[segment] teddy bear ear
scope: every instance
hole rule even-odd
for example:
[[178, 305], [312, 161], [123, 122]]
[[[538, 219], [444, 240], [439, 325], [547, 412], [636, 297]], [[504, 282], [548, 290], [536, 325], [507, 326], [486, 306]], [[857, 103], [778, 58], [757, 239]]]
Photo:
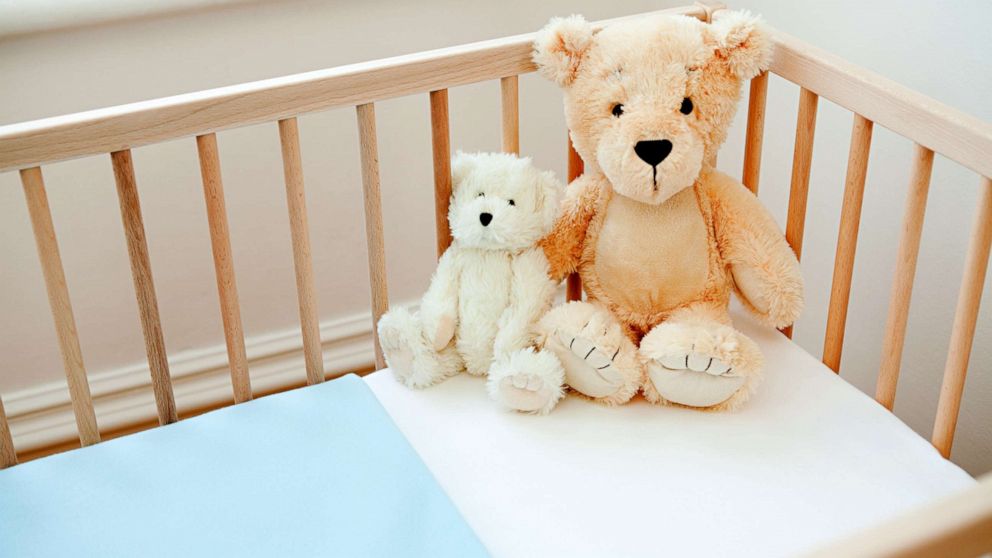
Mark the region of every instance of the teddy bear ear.
[[726, 60], [732, 72], [741, 79], [750, 79], [767, 69], [771, 60], [772, 44], [770, 33], [760, 18], [746, 11], [720, 11], [715, 16], [715, 21], [709, 26], [717, 57]]
[[476, 157], [472, 154], [463, 152], [459, 150], [452, 158], [451, 162], [452, 188], [455, 191], [469, 174], [475, 166], [476, 162]]
[[582, 60], [593, 40], [593, 27], [580, 15], [573, 15], [566, 18], [553, 18], [536, 36], [532, 58], [542, 75], [562, 87], [568, 87], [575, 79]]

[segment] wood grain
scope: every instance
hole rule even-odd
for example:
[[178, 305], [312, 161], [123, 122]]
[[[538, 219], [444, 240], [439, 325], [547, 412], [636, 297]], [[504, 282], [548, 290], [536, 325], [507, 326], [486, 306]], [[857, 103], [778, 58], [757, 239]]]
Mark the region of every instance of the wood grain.
[[[785, 235], [787, 241], [795, 252], [797, 259], [801, 259], [804, 234], [806, 213], [818, 100], [817, 96], [805, 88], [801, 88], [795, 138], [789, 202]], [[787, 337], [792, 338], [793, 325], [782, 330]]]
[[177, 412], [152, 272], [130, 149], [111, 153], [111, 157], [126, 240], [136, 297], [160, 424], [174, 423], [178, 420]]
[[501, 78], [500, 82], [501, 96], [501, 120], [502, 142], [502, 151], [519, 155], [520, 151], [519, 142], [519, 106], [518, 77], [514, 75]]
[[91, 445], [101, 441], [79, 342], [75, 321], [42, 174], [39, 167], [21, 170], [20, 175], [45, 283], [50, 307], [53, 318], [81, 445]]
[[448, 213], [452, 188], [450, 135], [449, 126], [448, 93], [446, 89], [430, 92], [429, 96], [431, 120], [435, 210], [436, 246], [438, 260], [450, 245], [452, 240], [448, 218]]
[[882, 349], [882, 354], [875, 399], [889, 410], [893, 408], [900, 369], [907, 322], [926, 207], [934, 156], [934, 152], [916, 143], [914, 147], [913, 164], [896, 263], [896, 269], [893, 281]]
[[10, 467], [16, 465], [18, 461], [7, 418], [3, 405], [2, 398], [0, 398], [0, 469]]
[[[367, 104], [356, 107], [359, 134], [367, 243], [373, 320], [373, 332], [380, 318], [388, 309], [388, 297], [382, 217], [379, 166], [374, 105]], [[381, 369], [386, 366], [377, 334], [373, 335], [374, 343], [376, 368]]]
[[842, 354], [858, 236], [873, 127], [873, 123], [862, 116], [856, 114], [853, 121], [845, 186], [833, 272], [823, 353], [823, 362], [835, 372], [839, 372]]
[[197, 136], [197, 145], [207, 213], [213, 258], [233, 391], [236, 404], [250, 400], [252, 396], [235, 273], [217, 143], [215, 133]]
[[[527, 73], [537, 70], [531, 58], [535, 33], [524, 34], [276, 78], [0, 127], [0, 172], [90, 155], [101, 154], [174, 139], [293, 117], [300, 114], [356, 105]], [[698, 5], [652, 12], [705, 17], [705, 10]], [[596, 30], [612, 23], [642, 19], [645, 13], [592, 23]]]
[[946, 361], [932, 440], [935, 446], [945, 458], [949, 458], [956, 428], [970, 357], [992, 244], [992, 178], [982, 178], [977, 210], [958, 298], [948, 355]]
[[278, 121], [284, 171], [284, 175], [290, 224], [294, 263], [307, 381], [310, 386], [323, 382], [325, 377], [322, 351], [319, 334], [319, 326], [307, 211], [297, 118], [289, 118]]
[[[583, 174], [584, 167], [584, 163], [581, 157], [574, 148], [570, 134], [568, 137], [567, 149], [568, 153], [567, 160], [567, 175], [569, 184]], [[582, 300], [582, 283], [578, 272], [569, 274], [566, 281], [566, 299], [570, 301]]]
[[742, 177], [742, 181], [756, 196], [758, 192], [763, 141], [768, 82], [768, 72], [763, 72], [751, 80], [748, 104], [748, 111]]

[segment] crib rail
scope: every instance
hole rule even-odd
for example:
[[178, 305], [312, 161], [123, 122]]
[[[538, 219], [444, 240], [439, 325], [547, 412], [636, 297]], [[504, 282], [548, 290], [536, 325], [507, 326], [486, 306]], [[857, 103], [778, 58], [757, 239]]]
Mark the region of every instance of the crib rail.
[[[235, 403], [252, 399], [229, 234], [216, 135], [217, 131], [264, 122], [277, 123], [282, 154], [301, 326], [308, 384], [320, 383], [326, 377], [320, 344], [297, 115], [339, 107], [355, 106], [359, 136], [373, 319], [377, 319], [388, 307], [375, 110], [375, 102], [404, 95], [425, 94], [431, 117], [437, 254], [441, 254], [451, 241], [446, 216], [451, 189], [448, 88], [481, 81], [500, 80], [502, 149], [519, 153], [519, 109], [518, 76], [535, 70], [530, 55], [533, 33], [93, 111], [0, 127], [0, 171], [19, 170], [38, 247], [81, 443], [97, 443], [100, 437], [42, 177], [41, 165], [78, 157], [109, 154], [113, 166], [160, 424], [178, 420], [130, 151], [141, 146], [184, 137], [196, 138]], [[992, 126], [943, 105], [787, 35], [775, 31], [775, 53], [770, 72], [798, 85], [800, 94], [786, 235], [797, 256], [801, 256], [819, 97], [825, 98], [853, 112], [852, 134], [822, 361], [839, 372], [873, 126], [882, 125], [914, 142], [914, 165], [900, 244], [876, 397], [890, 409], [894, 400], [934, 155], [939, 153], [977, 172], [982, 190], [950, 343], [933, 440], [945, 457], [949, 455], [967, 369], [992, 235]], [[759, 188], [768, 73], [751, 80], [742, 181], [756, 194]], [[0, 466], [17, 462], [9, 427], [0, 404]], [[709, 20], [719, 7], [699, 4], [665, 11]], [[582, 162], [569, 144], [569, 179], [582, 173]], [[574, 276], [568, 283], [568, 298], [581, 298], [581, 286]], [[384, 365], [380, 348], [375, 345], [375, 364]], [[599, 27], [626, 18], [596, 23]]]
[[[434, 91], [495, 79], [509, 78], [504, 87], [504, 98], [516, 98], [516, 76], [536, 71], [531, 56], [533, 33], [519, 35], [237, 85], [0, 127], [0, 172], [25, 168], [91, 155], [98, 155], [179, 138], [294, 117], [300, 114], [372, 103], [397, 97]], [[657, 11], [706, 18], [710, 9], [700, 5]], [[596, 28], [640, 16], [627, 16], [594, 22]]]
[[[992, 125], [956, 110], [786, 34], [775, 31], [775, 52], [770, 71], [801, 87], [786, 235], [797, 256], [801, 257], [807, 195], [818, 98], [823, 97], [853, 112], [854, 118], [822, 360], [835, 371], [839, 372], [872, 130], [875, 122], [914, 142], [912, 168], [886, 326], [875, 399], [891, 410], [894, 404], [934, 156], [938, 153], [978, 173], [980, 194], [951, 337], [932, 440], [942, 455], [949, 458], [961, 402], [992, 238]], [[767, 86], [761, 76], [752, 81], [743, 176], [745, 184], [757, 192]]]
[[[81, 445], [99, 443], [100, 437], [40, 166], [79, 157], [110, 154], [160, 425], [179, 420], [169, 368], [131, 154], [132, 148], [195, 135], [208, 217], [219, 299], [235, 403], [252, 399], [215, 132], [262, 122], [277, 122], [282, 153], [307, 384], [323, 382], [326, 376], [321, 352], [297, 115], [346, 106], [357, 108], [373, 317], [375, 322], [388, 308], [374, 102], [399, 96], [429, 93], [435, 178], [437, 248], [439, 257], [451, 241], [446, 216], [451, 187], [447, 88], [488, 80], [500, 79], [503, 150], [519, 153], [518, 75], [536, 70], [530, 58], [534, 34], [515, 36], [92, 111], [0, 127], [0, 171], [20, 170], [59, 340]], [[17, 463], [7, 418], [0, 406], [0, 467]], [[660, 11], [707, 19], [713, 8], [697, 5]], [[376, 338], [375, 365], [381, 368], [385, 363]], [[597, 29], [628, 17], [593, 23]]]
[[969, 558], [986, 555], [992, 547], [992, 476], [986, 475], [974, 486], [962, 492], [850, 537], [827, 545], [803, 556], [807, 558], [832, 558], [836, 557], [855, 558]]

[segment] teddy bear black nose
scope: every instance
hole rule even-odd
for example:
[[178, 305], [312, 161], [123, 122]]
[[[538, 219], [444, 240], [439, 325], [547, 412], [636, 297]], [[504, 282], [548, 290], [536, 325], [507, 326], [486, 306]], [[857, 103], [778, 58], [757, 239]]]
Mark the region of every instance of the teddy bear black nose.
[[479, 217], [480, 221], [483, 226], [487, 226], [491, 222], [493, 217], [492, 214], [488, 213], [481, 213]]
[[672, 143], [668, 140], [649, 140], [647, 141], [640, 141], [636, 143], [634, 148], [635, 152], [640, 158], [651, 166], [655, 166], [662, 162], [670, 153], [673, 147]]

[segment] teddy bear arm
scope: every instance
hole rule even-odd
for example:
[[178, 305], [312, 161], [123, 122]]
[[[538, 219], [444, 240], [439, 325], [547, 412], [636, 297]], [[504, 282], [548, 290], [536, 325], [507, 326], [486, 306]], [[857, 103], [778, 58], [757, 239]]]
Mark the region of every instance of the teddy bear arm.
[[566, 196], [562, 204], [562, 210], [553, 227], [552, 231], [539, 242], [549, 263], [549, 276], [558, 283], [571, 273], [576, 272], [581, 258], [588, 228], [597, 211], [600, 189], [592, 177], [582, 175], [568, 186]]
[[773, 218], [755, 196], [740, 183], [721, 173], [714, 172], [709, 179], [709, 190], [714, 209], [714, 225], [719, 249], [724, 260], [729, 264], [735, 290], [746, 308], [767, 324], [779, 328], [792, 324], [801, 312], [803, 305], [803, 281], [798, 260]]
[[452, 246], [443, 254], [433, 275], [427, 291], [421, 301], [420, 314], [426, 338], [431, 342], [435, 350], [440, 350], [449, 344], [454, 336], [457, 320], [459, 275], [457, 268], [457, 256], [458, 250], [457, 246]]
[[516, 257], [512, 265], [512, 275], [510, 281], [510, 303], [498, 319], [498, 330], [494, 345], [494, 355], [496, 359], [503, 357], [514, 351], [532, 346], [536, 334], [535, 325], [551, 306], [554, 296], [556, 283], [549, 278], [549, 264], [541, 249], [533, 248]]

